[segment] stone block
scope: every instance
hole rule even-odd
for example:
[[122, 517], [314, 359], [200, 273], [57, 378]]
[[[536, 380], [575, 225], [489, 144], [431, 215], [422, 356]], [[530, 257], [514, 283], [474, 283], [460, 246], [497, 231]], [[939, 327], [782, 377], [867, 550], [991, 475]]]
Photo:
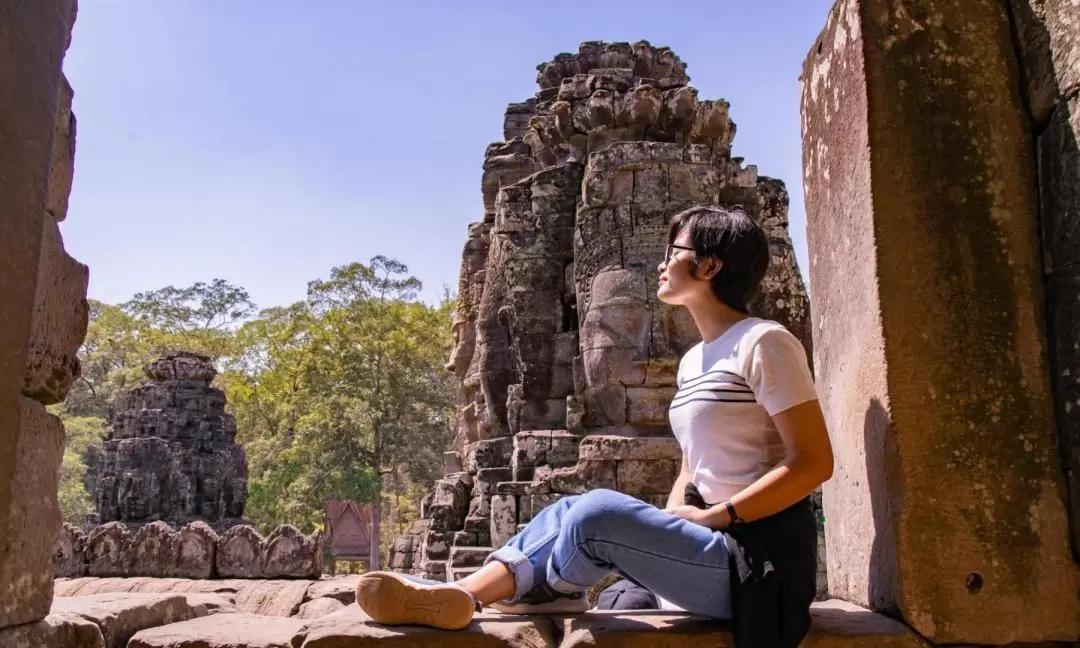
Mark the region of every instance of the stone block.
[[105, 648], [104, 639], [100, 628], [94, 623], [77, 615], [65, 613], [52, 613], [42, 620], [32, 623], [5, 628], [0, 628], [0, 646], [7, 648]]
[[800, 646], [808, 648], [853, 648], [867, 646], [878, 648], [925, 648], [929, 645], [918, 635], [902, 623], [881, 614], [875, 613], [847, 602], [838, 600], [829, 600], [813, 604], [811, 609], [812, 625], [809, 633]]
[[87, 267], [71, 258], [64, 249], [58, 223], [52, 218], [44, 219], [37, 287], [29, 354], [24, 375], [23, 394], [45, 404], [54, 404], [62, 401], [81, 370], [77, 354], [86, 334], [88, 322], [88, 306], [86, 295], [89, 272]]
[[[291, 648], [293, 638], [300, 633], [305, 624], [299, 619], [276, 618], [247, 614], [233, 613], [213, 615], [140, 631], [130, 641], [127, 648]], [[320, 599], [336, 603], [333, 599]]]
[[215, 567], [218, 536], [206, 522], [196, 521], [186, 525], [175, 533], [171, 564], [167, 575], [178, 578], [207, 579], [213, 576]]
[[52, 567], [53, 549], [62, 524], [57, 499], [58, 474], [64, 446], [64, 431], [58, 418], [48, 413], [40, 403], [25, 397], [18, 397], [19, 411], [16, 419], [18, 428], [15, 446], [4, 451], [16, 467], [9, 500], [0, 502], [6, 509], [0, 517], [6, 547], [0, 558], [0, 627], [34, 622], [47, 617], [52, 599], [53, 573]]
[[57, 105], [54, 119], [55, 123], [50, 164], [46, 210], [57, 222], [63, 221], [66, 217], [74, 170], [74, 162], [76, 138], [76, 120], [72, 110], [73, 90], [65, 75], [61, 74]]
[[87, 575], [98, 577], [116, 577], [128, 575], [128, 566], [127, 549], [131, 542], [131, 533], [125, 524], [118, 522], [110, 522], [95, 527], [87, 538], [86, 545]]
[[483, 565], [484, 561], [491, 552], [491, 548], [487, 547], [456, 547], [451, 550], [451, 555], [449, 563], [451, 568], [461, 568], [478, 567]]
[[429, 531], [424, 540], [426, 546], [425, 553], [428, 559], [435, 560], [445, 560], [449, 558], [449, 553], [453, 537], [451, 532], [447, 532]]
[[512, 481], [513, 473], [511, 467], [501, 467], [499, 468], [487, 468], [479, 469], [476, 475], [476, 487], [482, 493], [488, 495], [495, 494], [495, 490], [497, 482]]
[[538, 513], [548, 506], [562, 499], [565, 495], [557, 493], [545, 494], [525, 495], [518, 498], [518, 523], [528, 524]]
[[1077, 28], [1080, 12], [1076, 4], [1067, 0], [1010, 0], [1009, 2], [1018, 44], [1027, 104], [1036, 123], [1043, 123], [1061, 98], [1073, 95], [1080, 84], [1080, 32]]
[[719, 646], [730, 648], [734, 646], [731, 634], [726, 624], [700, 617], [661, 611], [642, 611], [631, 613], [618, 613], [602, 611], [593, 611], [587, 614], [556, 619], [562, 627], [563, 640], [559, 648], [652, 648], [656, 646], [675, 648], [681, 646]]
[[519, 496], [539, 494], [546, 494], [550, 492], [550, 488], [549, 484], [545, 482], [523, 481], [512, 481], [508, 482], [501, 482], [497, 485], [496, 492], [501, 495], [514, 495]]
[[298, 613], [294, 618], [307, 620], [320, 618], [338, 611], [347, 605], [336, 598], [324, 597], [310, 600], [302, 604]]
[[483, 468], [496, 468], [510, 466], [513, 448], [513, 441], [511, 437], [498, 437], [500, 438], [485, 439], [478, 441], [470, 446], [467, 465], [468, 472], [475, 474], [479, 470]]
[[458, 547], [472, 547], [477, 546], [478, 535], [476, 533], [463, 531], [454, 532], [453, 541], [453, 546]]
[[277, 617], [290, 617], [297, 614], [301, 605], [306, 601], [311, 581], [300, 579], [279, 580], [269, 579], [233, 581], [236, 592], [236, 605], [242, 612]]
[[676, 390], [674, 387], [626, 387], [627, 423], [632, 426], [643, 427], [668, 428], [668, 411]]
[[56, 541], [53, 556], [53, 572], [55, 578], [78, 578], [86, 575], [87, 569], [85, 552], [86, 536], [80, 528], [65, 522], [62, 527]]
[[[834, 450], [835, 471], [824, 492], [830, 595], [876, 609], [894, 611], [932, 643], [989, 643], [1073, 641], [1080, 635], [1080, 581], [1070, 552], [1046, 361], [1033, 154], [1005, 3], [977, 2], [963, 5], [935, 0], [905, 5], [905, 12], [883, 12], [880, 1], [844, 0], [835, 6], [805, 62], [802, 77], [803, 142], [816, 379]], [[1028, 608], [1015, 605], [1018, 600], [1060, 602]]]
[[222, 578], [261, 578], [263, 574], [263, 560], [266, 549], [265, 539], [254, 527], [247, 525], [239, 525], [229, 528], [219, 539], [215, 556], [216, 574]]
[[580, 460], [612, 461], [633, 460], [669, 460], [681, 462], [682, 454], [677, 441], [671, 437], [632, 437], [597, 435], [590, 435], [582, 440], [579, 450]]
[[553, 473], [550, 482], [552, 491], [558, 493], [579, 494], [598, 488], [618, 490], [616, 475], [617, 462], [611, 461], [582, 460], [574, 467], [556, 469]]
[[1080, 96], [1073, 96], [1061, 104], [1053, 113], [1046, 128], [1037, 139], [1040, 188], [1041, 223], [1043, 238], [1043, 263], [1045, 272], [1052, 273], [1080, 261], [1080, 152], [1077, 138], [1080, 137]]
[[487, 517], [490, 513], [490, 495], [479, 494], [481, 495], [475, 495], [470, 502], [468, 516], [473, 517]]
[[654, 494], [668, 494], [671, 490], [678, 473], [679, 466], [676, 462], [669, 460], [625, 460], [617, 462], [617, 485], [620, 492], [645, 495]]
[[401, 648], [424, 648], [440, 644], [492, 648], [552, 648], [555, 644], [554, 626], [551, 621], [542, 617], [517, 617], [486, 613], [477, 614], [471, 624], [461, 631], [453, 633], [417, 626], [384, 626], [374, 623], [356, 606], [349, 606], [339, 612], [308, 623], [292, 645], [297, 648], [374, 648], [388, 643]]
[[346, 604], [355, 602], [355, 588], [360, 575], [345, 575], [328, 578], [324, 578], [311, 584], [306, 594], [309, 599], [326, 598], [334, 598]]
[[1075, 343], [1080, 337], [1080, 285], [1080, 265], [1069, 265], [1054, 272], [1048, 279], [1046, 286], [1048, 328], [1052, 335], [1051, 342], [1052, 365], [1051, 382], [1053, 386], [1057, 408], [1056, 415], [1061, 444], [1063, 465], [1066, 478], [1067, 498], [1071, 508], [1071, 539], [1074, 547], [1080, 547], [1080, 404], [1080, 350]]
[[4, 381], [0, 389], [0, 491], [0, 537], [4, 538], [0, 556], [0, 628], [43, 620], [48, 613], [52, 582], [51, 551], [61, 524], [56, 502], [56, 474], [63, 445], [63, 432], [58, 421], [48, 419], [43, 408], [29, 406], [20, 395], [34, 327], [35, 287], [41, 264], [43, 221], [51, 220], [46, 213], [51, 135], [54, 131], [63, 56], [70, 33], [73, 4], [67, 0], [48, 0], [25, 5], [8, 3], [0, 5], [4, 47], [0, 48], [0, 155], [0, 167], [3, 171], [3, 198], [0, 202], [0, 222], [4, 222], [0, 250], [4, 271], [0, 275], [0, 375]]
[[142, 630], [180, 622], [195, 618], [199, 610], [183, 596], [167, 594], [102, 594], [69, 598], [57, 598], [52, 605], [53, 613], [57, 613], [78, 616], [95, 624], [101, 629], [105, 648], [124, 648], [135, 634]]
[[461, 472], [464, 470], [462, 457], [459, 452], [452, 451], [443, 453], [443, 476], [455, 473]]
[[320, 532], [315, 532], [309, 535], [305, 535], [291, 525], [279, 525], [266, 539], [263, 561], [263, 578], [302, 578], [317, 579], [323, 574], [323, 556]]
[[517, 533], [518, 517], [517, 497], [510, 495], [494, 495], [491, 500], [490, 534], [493, 546], [501, 547]]

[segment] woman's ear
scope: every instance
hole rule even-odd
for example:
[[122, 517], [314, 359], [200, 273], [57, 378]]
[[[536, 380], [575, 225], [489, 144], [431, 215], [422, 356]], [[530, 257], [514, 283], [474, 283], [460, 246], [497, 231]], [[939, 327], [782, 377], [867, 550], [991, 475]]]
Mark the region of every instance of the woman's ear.
[[723, 262], [715, 257], [707, 257], [699, 266], [701, 277], [703, 279], [711, 281], [721, 270]]

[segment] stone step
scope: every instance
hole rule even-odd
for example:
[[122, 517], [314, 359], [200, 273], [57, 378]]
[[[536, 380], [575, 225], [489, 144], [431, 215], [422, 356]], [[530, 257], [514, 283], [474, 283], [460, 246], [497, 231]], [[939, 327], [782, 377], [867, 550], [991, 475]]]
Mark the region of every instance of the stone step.
[[478, 567], [482, 566], [484, 561], [494, 549], [491, 547], [455, 547], [451, 550], [450, 559], [450, 567], [453, 569], [457, 568]]
[[456, 567], [450, 569], [447, 582], [453, 582], [458, 581], [480, 570], [482, 567]]
[[528, 481], [503, 481], [496, 484], [496, 494], [521, 496], [539, 494], [546, 494], [550, 493], [550, 485], [548, 482]]
[[458, 531], [454, 533], [453, 542], [453, 547], [473, 547], [477, 546], [478, 537], [477, 533], [462, 531]]

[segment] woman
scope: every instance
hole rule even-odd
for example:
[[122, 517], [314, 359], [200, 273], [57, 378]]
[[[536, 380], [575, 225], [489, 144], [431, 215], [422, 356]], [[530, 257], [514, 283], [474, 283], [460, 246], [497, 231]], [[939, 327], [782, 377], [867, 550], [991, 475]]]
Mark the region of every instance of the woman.
[[663, 510], [618, 492], [599, 490], [561, 500], [542, 511], [521, 532], [493, 554], [481, 570], [455, 583], [426, 584], [382, 571], [364, 575], [358, 583], [357, 602], [377, 623], [420, 624], [446, 629], [462, 629], [483, 604], [513, 613], [569, 613], [587, 610], [584, 591], [615, 571], [683, 610], [719, 619], [734, 619], [736, 636], [758, 633], [757, 645], [796, 645], [808, 627], [815, 578], [816, 531], [807, 496], [833, 473], [831, 447], [804, 351], [798, 340], [780, 324], [748, 316], [747, 304], [763, 278], [769, 262], [768, 241], [758, 224], [742, 211], [697, 206], [673, 217], [665, 257], [659, 266], [658, 298], [665, 303], [687, 307], [703, 339], [681, 358], [669, 419], [682, 451], [681, 469]]

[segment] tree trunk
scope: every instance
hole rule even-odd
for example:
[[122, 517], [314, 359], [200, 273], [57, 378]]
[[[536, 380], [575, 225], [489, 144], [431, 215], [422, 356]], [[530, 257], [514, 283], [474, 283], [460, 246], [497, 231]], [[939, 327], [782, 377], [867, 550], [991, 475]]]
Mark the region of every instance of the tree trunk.
[[369, 571], [377, 571], [381, 569], [380, 550], [381, 540], [380, 535], [382, 494], [381, 482], [377, 488], [373, 503], [371, 545], [370, 551], [369, 566]]

